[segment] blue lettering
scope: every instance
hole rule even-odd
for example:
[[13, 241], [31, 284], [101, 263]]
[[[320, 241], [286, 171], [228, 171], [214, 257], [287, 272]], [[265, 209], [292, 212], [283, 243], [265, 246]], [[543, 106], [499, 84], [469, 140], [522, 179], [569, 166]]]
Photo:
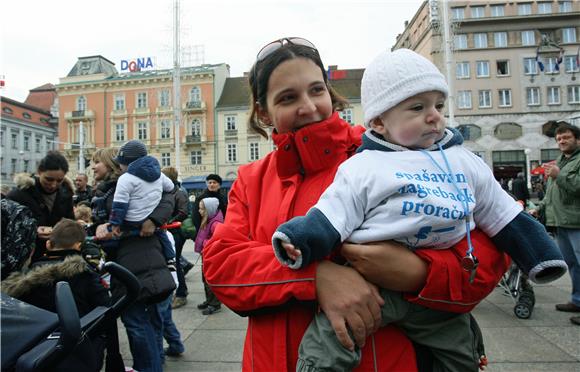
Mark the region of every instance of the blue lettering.
[[121, 70], [123, 71], [128, 69], [128, 61], [126, 60], [121, 60]]
[[413, 203], [409, 201], [404, 201], [403, 203], [403, 207], [401, 213], [401, 215], [407, 215], [407, 212], [411, 211], [413, 208]]
[[149, 67], [153, 67], [153, 63], [150, 56], [149, 58], [148, 56], [147, 61], [145, 66], [146, 68]]

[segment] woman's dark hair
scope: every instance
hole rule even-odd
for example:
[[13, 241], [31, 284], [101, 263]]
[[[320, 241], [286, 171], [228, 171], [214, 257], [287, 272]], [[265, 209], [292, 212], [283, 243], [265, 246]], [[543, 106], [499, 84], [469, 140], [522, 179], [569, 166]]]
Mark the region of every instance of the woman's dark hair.
[[57, 151], [49, 151], [45, 157], [41, 159], [39, 163], [37, 168], [38, 172], [42, 172], [54, 170], [62, 170], [65, 174], [69, 171], [69, 166], [68, 162], [64, 156]]
[[250, 105], [252, 109], [248, 121], [251, 128], [262, 136], [267, 139], [269, 134], [263, 129], [269, 127], [261, 122], [258, 117], [257, 108], [258, 103], [264, 109], [266, 109], [267, 95], [268, 85], [271, 74], [279, 65], [286, 61], [298, 58], [305, 58], [314, 62], [320, 69], [331, 98], [332, 105], [334, 111], [339, 111], [345, 108], [349, 103], [342, 97], [330, 86], [324, 66], [317, 50], [306, 46], [288, 43], [261, 60], [256, 62], [252, 67], [249, 73], [249, 85], [251, 89], [251, 100]]

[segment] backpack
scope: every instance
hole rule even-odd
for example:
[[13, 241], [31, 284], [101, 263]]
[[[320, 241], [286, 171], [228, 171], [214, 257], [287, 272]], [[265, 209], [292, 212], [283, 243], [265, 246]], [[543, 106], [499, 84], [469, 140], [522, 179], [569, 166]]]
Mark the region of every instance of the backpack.
[[30, 256], [36, 239], [37, 231], [37, 221], [33, 216], [29, 208], [9, 199], [1, 199], [1, 279], [4, 280], [10, 273], [21, 270], [23, 265]]

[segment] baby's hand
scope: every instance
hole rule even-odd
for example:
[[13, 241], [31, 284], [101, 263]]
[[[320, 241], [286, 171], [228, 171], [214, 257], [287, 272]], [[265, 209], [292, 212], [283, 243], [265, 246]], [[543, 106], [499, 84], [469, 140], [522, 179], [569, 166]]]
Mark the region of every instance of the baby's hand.
[[112, 228], [112, 233], [114, 237], [120, 237], [121, 235], [121, 229], [119, 225], [113, 225]]
[[294, 261], [296, 261], [301, 254], [301, 251], [292, 244], [285, 242], [281, 242], [282, 247], [283, 247], [286, 252], [287, 256]]

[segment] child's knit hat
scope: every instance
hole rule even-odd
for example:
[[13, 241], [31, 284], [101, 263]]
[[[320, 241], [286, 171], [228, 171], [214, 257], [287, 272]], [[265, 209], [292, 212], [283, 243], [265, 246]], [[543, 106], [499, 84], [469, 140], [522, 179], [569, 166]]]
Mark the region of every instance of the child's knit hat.
[[430, 91], [439, 91], [448, 97], [448, 86], [445, 78], [433, 63], [417, 53], [407, 49], [398, 49], [392, 52], [386, 51], [375, 58], [366, 69], [363, 75], [361, 86], [361, 101], [364, 112], [364, 120], [365, 126], [369, 127], [371, 121], [401, 102], [415, 95]]
[[130, 140], [123, 145], [120, 149], [116, 158], [115, 159], [119, 164], [128, 165], [132, 162], [142, 157], [147, 156], [147, 149], [145, 145], [141, 141], [135, 140]]
[[202, 199], [203, 203], [209, 219], [213, 217], [217, 214], [219, 205], [219, 201], [217, 198], [213, 197], [208, 197], [210, 198], [206, 198]]

